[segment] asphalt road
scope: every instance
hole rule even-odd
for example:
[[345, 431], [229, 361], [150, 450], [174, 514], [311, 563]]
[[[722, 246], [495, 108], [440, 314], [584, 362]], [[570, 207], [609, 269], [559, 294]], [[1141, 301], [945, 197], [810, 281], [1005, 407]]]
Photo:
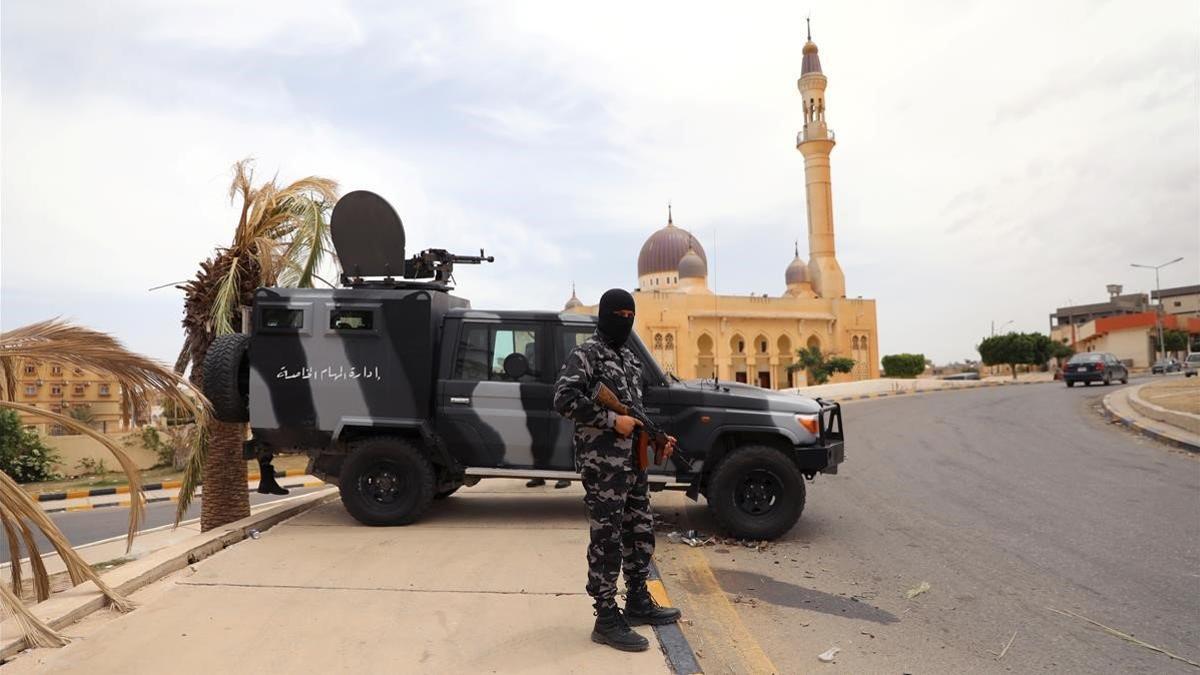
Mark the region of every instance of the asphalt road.
[[[701, 617], [712, 598], [682, 566], [687, 556], [702, 555], [752, 640], [779, 672], [1198, 672], [1193, 667], [1109, 634], [1079, 618], [1055, 613], [1050, 608], [1076, 613], [1197, 662], [1200, 654], [1200, 459], [1105, 423], [1095, 409], [1101, 396], [1114, 388], [1043, 384], [863, 401], [846, 405], [847, 461], [840, 476], [821, 476], [809, 487], [808, 507], [794, 530], [762, 552], [728, 544], [694, 549], [660, 540], [658, 559], [677, 604]], [[695, 625], [684, 629], [702, 648], [701, 664], [708, 673], [738, 669], [720, 647], [720, 633], [733, 628]], [[711, 532], [714, 527], [702, 506], [683, 507], [682, 523]], [[834, 664], [820, 664], [817, 655], [836, 645], [842, 650]], [[904, 594], [924, 582], [930, 590], [910, 600]], [[1016, 633], [1002, 661], [995, 657]]]
[[[127, 508], [117, 507], [107, 507], [98, 509], [51, 514], [51, 518], [74, 546], [121, 536], [127, 532], [129, 512]], [[159, 502], [147, 505], [142, 523], [142, 529], [149, 529], [173, 523], [177, 504], [172, 502]], [[251, 493], [250, 500], [251, 505], [277, 500], [279, 496]], [[201, 501], [199, 497], [192, 504], [183, 520], [199, 517]], [[0, 563], [9, 561], [9, 551], [6, 539], [0, 535]], [[52, 552], [53, 548], [40, 534], [35, 534], [41, 551]], [[290, 496], [306, 493], [319, 488], [292, 488]]]

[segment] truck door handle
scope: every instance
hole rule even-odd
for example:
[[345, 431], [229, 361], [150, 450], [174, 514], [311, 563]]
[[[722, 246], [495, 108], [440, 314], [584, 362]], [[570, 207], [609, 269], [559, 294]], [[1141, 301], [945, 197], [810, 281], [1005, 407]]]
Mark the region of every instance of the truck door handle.
[[466, 405], [470, 404], [471, 400], [469, 397], [451, 396], [449, 400], [453, 404], [462, 404]]

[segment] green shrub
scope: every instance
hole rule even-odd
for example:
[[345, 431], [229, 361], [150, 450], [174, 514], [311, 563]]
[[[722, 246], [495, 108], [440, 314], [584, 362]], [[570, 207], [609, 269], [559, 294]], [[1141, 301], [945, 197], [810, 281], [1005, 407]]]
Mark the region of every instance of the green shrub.
[[80, 475], [87, 476], [103, 475], [110, 472], [104, 459], [96, 459], [89, 457], [84, 457], [79, 460], [75, 468], [80, 471]]
[[882, 363], [884, 370], [884, 376], [894, 378], [914, 378], [923, 373], [926, 365], [926, 360], [924, 354], [916, 354], [902, 353], [900, 354], [887, 355], [882, 358]]
[[59, 461], [59, 456], [51, 449], [44, 445], [39, 437], [35, 432], [24, 429], [18, 414], [11, 410], [0, 410], [0, 469], [20, 483], [54, 480], [59, 477], [53, 470], [53, 465]]

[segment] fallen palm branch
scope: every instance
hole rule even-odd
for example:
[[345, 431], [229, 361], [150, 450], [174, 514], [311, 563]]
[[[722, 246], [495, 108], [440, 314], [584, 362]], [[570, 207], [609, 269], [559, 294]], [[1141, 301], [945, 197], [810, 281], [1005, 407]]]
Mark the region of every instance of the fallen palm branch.
[[[180, 410], [189, 411], [200, 426], [207, 422], [209, 406], [203, 395], [172, 370], [128, 350], [109, 335], [58, 320], [51, 320], [0, 333], [0, 407], [50, 420], [99, 442], [115, 456], [130, 484], [130, 519], [127, 536], [127, 552], [130, 548], [145, 510], [140, 471], [130, 457], [109, 437], [98, 432], [81, 420], [15, 401], [16, 373], [22, 361], [47, 361], [69, 365], [112, 377], [120, 387], [126, 411], [145, 408], [152, 394], [161, 396]], [[6, 473], [0, 470], [0, 522], [10, 549], [12, 588], [0, 586], [0, 603], [16, 620], [30, 646], [62, 646], [66, 639], [38, 620], [19, 600], [22, 590], [21, 541], [28, 552], [37, 600], [46, 600], [50, 592], [49, 578], [33, 535], [36, 530], [48, 540], [65, 565], [73, 586], [91, 580], [115, 609], [128, 612], [134, 605], [106, 584], [72, 547], [68, 540], [37, 503]]]
[[1066, 616], [1082, 620], [1097, 627], [1114, 636], [1152, 651], [1160, 653], [1171, 658], [1188, 664], [1194, 667], [1200, 668], [1200, 663], [1188, 659], [1170, 652], [1162, 648], [1139, 639], [1134, 636], [1111, 627], [1079, 614], [1066, 610], [1061, 610], [1047, 606], [1047, 610]]

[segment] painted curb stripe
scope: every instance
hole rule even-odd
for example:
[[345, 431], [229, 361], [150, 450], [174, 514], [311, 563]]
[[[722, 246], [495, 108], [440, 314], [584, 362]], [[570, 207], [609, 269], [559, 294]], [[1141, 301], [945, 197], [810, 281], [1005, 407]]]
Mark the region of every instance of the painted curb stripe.
[[[690, 675], [703, 673], [692, 648], [678, 623], [652, 627], [671, 668], [674, 673]], [[665, 586], [662, 581], [656, 563], [651, 561], [649, 577], [647, 581], [647, 588], [656, 602], [665, 607], [672, 607]]]
[[[88, 510], [110, 507], [130, 507], [132, 500], [125, 499], [117, 501], [48, 509], [43, 509], [44, 513], [51, 514], [71, 511]], [[315, 480], [302, 483], [280, 485], [285, 488], [305, 488], [320, 487], [326, 485], [325, 481]], [[174, 495], [150, 498], [146, 499], [144, 503], [178, 502], [178, 494]], [[247, 487], [247, 493], [255, 492], [256, 488]], [[201, 493], [198, 497], [203, 498]]]
[[[98, 488], [52, 493], [41, 493], [36, 495], [36, 502], [53, 501], [119, 494], [128, 494], [130, 490], [128, 484], [114, 487]], [[152, 483], [143, 485], [143, 491], [151, 491], [165, 489], [171, 489], [181, 487], [181, 481], [177, 480]], [[282, 478], [307, 475], [305, 470], [294, 469], [285, 471], [275, 471], [276, 478]], [[261, 477], [259, 473], [248, 474], [247, 482], [260, 480]]]

